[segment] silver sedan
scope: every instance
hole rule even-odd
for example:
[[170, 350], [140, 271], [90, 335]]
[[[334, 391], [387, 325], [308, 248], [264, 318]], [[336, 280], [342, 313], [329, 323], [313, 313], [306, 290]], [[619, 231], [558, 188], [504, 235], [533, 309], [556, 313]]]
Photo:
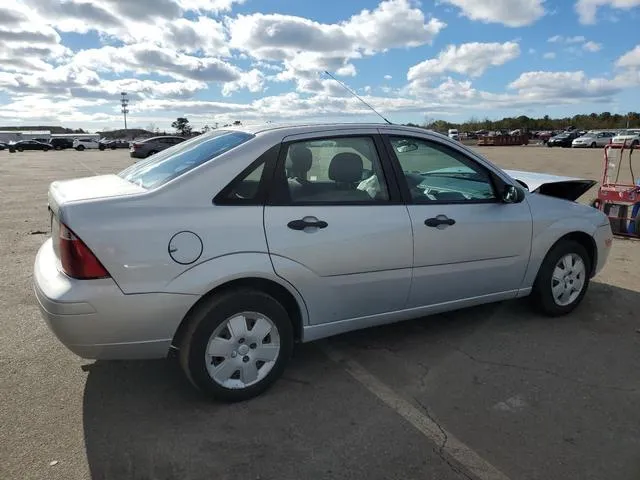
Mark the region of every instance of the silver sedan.
[[528, 297], [539, 311], [552, 316], [568, 314], [582, 302], [591, 278], [604, 267], [613, 238], [608, 218], [600, 211], [573, 201], [596, 183], [589, 180], [501, 170], [478, 153], [442, 135], [418, 128], [373, 124], [318, 125], [245, 127], [215, 130], [169, 148], [118, 173], [54, 182], [48, 191], [52, 233], [37, 252], [34, 268], [34, 290], [44, 319], [60, 341], [79, 356], [92, 359], [160, 358], [175, 348], [187, 378], [207, 396], [234, 402], [260, 394], [282, 374], [295, 342], [307, 342], [353, 330], [491, 302]]
[[590, 148], [603, 147], [611, 142], [616, 133], [613, 132], [587, 132], [587, 133], [577, 138], [572, 141], [572, 148]]

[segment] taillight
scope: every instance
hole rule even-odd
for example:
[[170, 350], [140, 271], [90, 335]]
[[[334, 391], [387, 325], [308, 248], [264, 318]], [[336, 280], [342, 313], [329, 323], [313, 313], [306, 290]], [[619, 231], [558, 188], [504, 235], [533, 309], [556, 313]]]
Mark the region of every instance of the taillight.
[[65, 225], [62, 223], [59, 224], [59, 248], [61, 265], [65, 274], [73, 278], [86, 280], [91, 279], [106, 278], [110, 277], [109, 273], [86, 245]]

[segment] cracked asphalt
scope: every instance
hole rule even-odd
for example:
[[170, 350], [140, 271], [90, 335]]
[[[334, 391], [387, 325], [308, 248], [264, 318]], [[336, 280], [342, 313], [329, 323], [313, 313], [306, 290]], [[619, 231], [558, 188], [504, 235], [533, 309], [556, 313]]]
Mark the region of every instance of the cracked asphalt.
[[[464, 466], [465, 452], [472, 452], [510, 480], [640, 480], [640, 242], [616, 240], [607, 267], [593, 282], [582, 306], [567, 318], [551, 319], [532, 313], [526, 301], [504, 302], [352, 333], [296, 348], [294, 357], [283, 378], [267, 394], [244, 404], [222, 405], [204, 401], [183, 378], [174, 359], [143, 362], [92, 362], [77, 358], [60, 345], [40, 319], [31, 288], [31, 271], [35, 253], [49, 230], [46, 208], [46, 189], [51, 180], [118, 171], [131, 163], [126, 150], [102, 152], [39, 152], [16, 154], [0, 151], [1, 246], [0, 315], [2, 349], [0, 353], [0, 479], [9, 479], [280, 479], [482, 479]], [[479, 149], [500, 166], [598, 179], [601, 163], [600, 150], [571, 150], [531, 147]], [[330, 357], [333, 350], [357, 369]]]

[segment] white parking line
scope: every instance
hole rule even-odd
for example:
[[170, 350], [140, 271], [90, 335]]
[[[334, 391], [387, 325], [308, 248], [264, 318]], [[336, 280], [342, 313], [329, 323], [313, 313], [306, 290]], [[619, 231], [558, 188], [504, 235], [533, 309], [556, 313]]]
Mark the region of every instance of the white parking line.
[[425, 414], [409, 402], [401, 397], [357, 362], [335, 348], [324, 345], [323, 350], [330, 359], [339, 364], [356, 380], [391, 408], [436, 445], [441, 447], [441, 452], [451, 457], [466, 469], [468, 473], [481, 480], [509, 480], [508, 477], [447, 431], [440, 426]]

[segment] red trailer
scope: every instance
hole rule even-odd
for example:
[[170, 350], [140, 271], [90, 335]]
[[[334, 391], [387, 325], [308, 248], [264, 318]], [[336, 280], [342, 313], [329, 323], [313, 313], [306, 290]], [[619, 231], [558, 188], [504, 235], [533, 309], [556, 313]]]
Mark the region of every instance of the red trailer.
[[[610, 143], [604, 147], [604, 162], [603, 175], [597, 198], [591, 205], [603, 211], [609, 218], [614, 235], [640, 239], [640, 177], [635, 176], [633, 164], [634, 145], [627, 146], [626, 142], [622, 144], [616, 144]], [[628, 166], [630, 177], [619, 179], [622, 172]]]

